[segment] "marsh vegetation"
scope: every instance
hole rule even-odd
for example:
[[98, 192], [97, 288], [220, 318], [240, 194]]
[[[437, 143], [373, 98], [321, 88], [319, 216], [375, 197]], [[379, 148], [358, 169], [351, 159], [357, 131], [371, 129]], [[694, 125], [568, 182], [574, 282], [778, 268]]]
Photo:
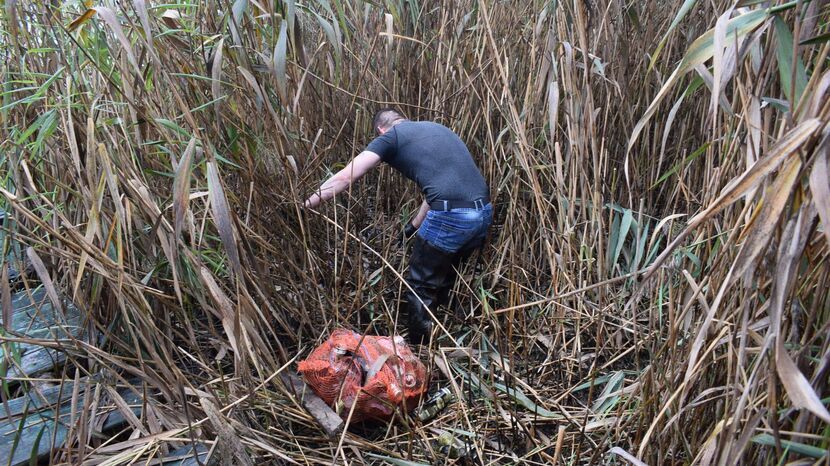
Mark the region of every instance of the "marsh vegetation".
[[[48, 459], [75, 464], [140, 464], [196, 442], [231, 464], [452, 463], [448, 442], [463, 447], [470, 461], [491, 464], [623, 464], [769, 464], [827, 460], [830, 297], [830, 125], [830, 7], [823, 1], [697, 1], [291, 0], [67, 2], [5, 0], [0, 25], [0, 166], [4, 253], [24, 250], [31, 272], [3, 282], [2, 400], [36, 395], [43, 386], [71, 382], [88, 400], [72, 411], [65, 442]], [[496, 219], [486, 250], [466, 265], [455, 290], [456, 307], [436, 313], [443, 324], [432, 345], [419, 353], [433, 375], [433, 386], [451, 386], [458, 400], [426, 425], [402, 416], [388, 425], [359, 427], [328, 440], [278, 379], [338, 326], [383, 336], [395, 332], [406, 250], [397, 240], [404, 223], [421, 202], [416, 187], [385, 167], [318, 211], [303, 213], [300, 201], [370, 140], [372, 113], [393, 104], [411, 118], [444, 122], [465, 140], [491, 187]], [[31, 336], [12, 330], [7, 297], [40, 289], [54, 305], [64, 297], [81, 311], [83, 333]], [[23, 344], [43, 345], [65, 356], [65, 362], [47, 373], [11, 376]], [[102, 435], [98, 417], [106, 405], [128, 419], [122, 429]], [[116, 383], [143, 399], [137, 412], [105, 386]]]

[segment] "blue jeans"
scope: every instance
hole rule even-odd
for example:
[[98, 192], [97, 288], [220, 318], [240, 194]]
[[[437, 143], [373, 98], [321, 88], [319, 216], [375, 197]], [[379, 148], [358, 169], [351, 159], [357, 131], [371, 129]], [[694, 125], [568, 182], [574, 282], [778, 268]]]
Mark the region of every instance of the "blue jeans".
[[467, 250], [481, 246], [484, 242], [488, 228], [492, 222], [493, 214], [493, 207], [489, 203], [480, 209], [470, 208], [453, 209], [448, 211], [438, 211], [430, 210], [418, 231], [418, 235], [435, 247], [449, 253], [453, 254], [461, 250]]

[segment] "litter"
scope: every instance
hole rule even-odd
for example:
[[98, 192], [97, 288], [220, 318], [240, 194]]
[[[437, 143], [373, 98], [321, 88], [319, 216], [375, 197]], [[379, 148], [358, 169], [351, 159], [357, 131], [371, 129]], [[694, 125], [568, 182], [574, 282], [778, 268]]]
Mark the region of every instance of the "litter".
[[450, 387], [445, 387], [432, 394], [429, 398], [418, 410], [417, 415], [421, 422], [426, 422], [432, 419], [445, 408], [454, 401], [455, 397], [449, 388]]
[[402, 337], [366, 336], [344, 329], [336, 329], [327, 340], [313, 351], [306, 360], [299, 362], [298, 369], [310, 388], [345, 420], [353, 409], [350, 421], [376, 420], [385, 421], [391, 419], [398, 407], [408, 412], [415, 408], [428, 387], [428, 377], [425, 366], [412, 352]]

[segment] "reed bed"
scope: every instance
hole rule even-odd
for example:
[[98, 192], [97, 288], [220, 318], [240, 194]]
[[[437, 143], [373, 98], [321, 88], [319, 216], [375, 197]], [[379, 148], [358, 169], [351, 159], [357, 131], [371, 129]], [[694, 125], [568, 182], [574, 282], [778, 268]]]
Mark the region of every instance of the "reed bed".
[[[830, 180], [829, 5], [820, 1], [653, 1], [649, 2], [364, 0], [115, 2], [7, 2], [2, 15], [0, 136], [4, 248], [17, 241], [30, 248], [35, 271], [21, 286], [64, 295], [81, 308], [87, 327], [85, 339], [39, 340], [68, 354], [68, 363], [50, 379], [82, 381], [88, 375], [131, 385], [145, 400], [141, 416], [107, 439], [95, 435], [94, 406], [77, 417], [64, 448], [53, 453], [50, 462], [116, 465], [150, 462], [185, 444], [204, 443], [222, 464], [302, 463], [485, 464], [774, 464], [827, 461], [828, 438]], [[397, 310], [407, 250], [398, 240], [403, 223], [420, 203], [415, 187], [385, 166], [318, 211], [302, 212], [300, 201], [371, 139], [371, 113], [391, 104], [411, 118], [442, 121], [467, 141], [492, 189], [497, 218], [487, 247], [464, 268], [453, 309], [436, 312], [444, 327], [430, 348], [420, 348], [436, 386], [450, 386], [458, 398], [442, 415], [424, 425], [403, 416], [384, 426], [357, 426], [333, 441], [326, 439], [278, 378], [339, 325], [375, 335], [402, 328]], [[3, 378], [3, 399], [34, 389], [32, 381]], [[6, 360], [25, 336], [0, 333]]]

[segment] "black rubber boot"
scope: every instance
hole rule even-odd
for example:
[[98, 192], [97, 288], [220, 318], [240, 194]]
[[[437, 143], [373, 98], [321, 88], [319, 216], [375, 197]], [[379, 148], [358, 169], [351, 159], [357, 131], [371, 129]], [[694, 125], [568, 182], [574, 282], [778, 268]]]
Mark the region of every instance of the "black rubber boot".
[[461, 264], [467, 260], [475, 251], [481, 247], [481, 244], [475, 244], [459, 251], [453, 255], [450, 269], [446, 276], [444, 281], [438, 291], [438, 299], [437, 304], [450, 307], [450, 303], [449, 294], [454, 287]]
[[452, 256], [450, 268], [437, 292], [437, 301], [436, 306], [442, 306], [440, 305], [449, 306], [449, 294], [454, 287], [458, 274], [458, 270], [461, 264], [463, 258], [461, 254], [457, 253]]
[[438, 305], [438, 293], [446, 283], [449, 273], [453, 271], [453, 263], [454, 255], [433, 246], [418, 235], [416, 235], [410, 260], [407, 282], [417, 295], [406, 289], [405, 302], [408, 320], [409, 340], [413, 343], [423, 343], [429, 339], [433, 326], [432, 321], [424, 305], [434, 312]]

